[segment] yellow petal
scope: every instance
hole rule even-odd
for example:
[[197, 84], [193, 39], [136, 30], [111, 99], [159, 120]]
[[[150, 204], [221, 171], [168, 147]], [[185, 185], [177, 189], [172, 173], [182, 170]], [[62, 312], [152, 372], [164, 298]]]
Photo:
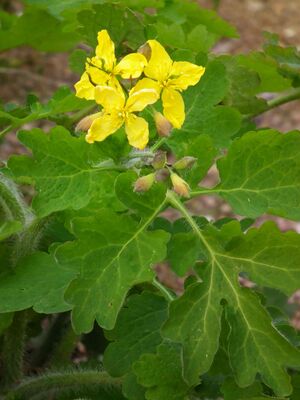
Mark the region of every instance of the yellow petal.
[[102, 141], [119, 129], [122, 125], [124, 121], [116, 112], [111, 114], [103, 114], [98, 118], [94, 120], [86, 136], [86, 141], [89, 143], [93, 143], [96, 141]]
[[90, 82], [88, 74], [84, 72], [79, 81], [74, 85], [76, 92], [76, 96], [82, 98], [84, 98], [88, 100], [93, 100], [94, 98], [94, 94], [95, 86]]
[[196, 65], [192, 63], [188, 62], [178, 61], [180, 62], [174, 62], [171, 69], [170, 76], [168, 82], [168, 86], [175, 89], [184, 90], [188, 88], [186, 87], [192, 86], [197, 84], [204, 73], [205, 72], [205, 68], [201, 66]]
[[105, 85], [108, 81], [110, 79], [110, 75], [108, 74], [104, 71], [100, 69], [99, 65], [99, 61], [94, 57], [92, 59], [88, 59], [86, 65], [86, 71], [88, 74], [91, 82], [95, 85]]
[[147, 105], [155, 103], [159, 98], [159, 92], [153, 89], [141, 89], [143, 90], [135, 91], [131, 92], [128, 99], [127, 98], [126, 106], [126, 110], [133, 112], [142, 111]]
[[97, 58], [101, 61], [102, 59], [102, 69], [106, 70], [107, 71], [112, 71], [116, 63], [115, 52], [115, 46], [108, 33], [107, 30], [101, 30], [98, 34], [98, 45], [96, 48], [96, 54]]
[[147, 77], [154, 79], [161, 82], [165, 81], [168, 77], [172, 66], [172, 61], [170, 57], [164, 48], [160, 43], [155, 40], [150, 40], [147, 42], [151, 48], [151, 56], [147, 66], [145, 68], [144, 72]]
[[184, 102], [182, 97], [180, 93], [173, 89], [169, 88], [165, 88], [162, 94], [163, 112], [165, 117], [170, 121], [174, 128], [180, 129], [185, 119], [185, 111]]
[[135, 53], [131, 53], [133, 54], [129, 54], [122, 59], [115, 68], [113, 72], [117, 75], [121, 75], [123, 79], [138, 78], [142, 73], [144, 69], [147, 64], [147, 61], [145, 57], [141, 54]]
[[137, 148], [141, 150], [145, 148], [147, 144], [149, 139], [149, 135], [148, 124], [144, 119], [133, 114], [129, 113], [125, 121], [125, 128], [128, 139], [130, 145]]
[[124, 107], [125, 102], [125, 98], [124, 93], [120, 91], [113, 87], [107, 86], [97, 86], [95, 89], [95, 100], [98, 104], [102, 105], [106, 112], [110, 112], [118, 110], [122, 110]]
[[130, 90], [129, 95], [131, 95], [134, 93], [144, 89], [152, 89], [156, 91], [156, 92], [160, 94], [161, 90], [161, 87], [158, 82], [153, 80], [149, 78], [142, 78], [142, 79], [138, 81], [134, 87]]

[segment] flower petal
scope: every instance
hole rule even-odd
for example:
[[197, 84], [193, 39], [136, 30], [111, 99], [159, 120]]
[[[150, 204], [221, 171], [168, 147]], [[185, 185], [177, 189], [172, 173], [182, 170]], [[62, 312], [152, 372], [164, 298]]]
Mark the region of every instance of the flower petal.
[[155, 103], [159, 98], [160, 94], [154, 89], [142, 89], [140, 90], [131, 92], [128, 99], [127, 100], [126, 105], [126, 109], [131, 112], [133, 112], [142, 111], [147, 105]]
[[123, 109], [125, 104], [125, 98], [124, 93], [117, 89], [113, 87], [107, 86], [97, 86], [95, 89], [95, 100], [98, 104], [102, 105], [106, 112], [110, 112]]
[[133, 53], [125, 56], [117, 65], [114, 70], [114, 73], [121, 76], [123, 79], [138, 78], [142, 73], [144, 69], [147, 64], [147, 60], [146, 59], [142, 54], [137, 53]]
[[115, 46], [108, 33], [107, 30], [101, 30], [98, 34], [98, 45], [96, 48], [96, 55], [98, 59], [103, 61], [102, 65], [102, 69], [107, 70], [105, 71], [111, 72], [113, 69], [116, 63], [115, 50]]
[[197, 84], [204, 73], [206, 68], [194, 64], [189, 62], [180, 61], [178, 62], [174, 62], [172, 66], [169, 79], [168, 86], [180, 90], [184, 90], [188, 88], [186, 87], [192, 86]]
[[172, 65], [172, 61], [170, 57], [164, 48], [160, 43], [155, 40], [150, 40], [147, 42], [151, 48], [151, 56], [147, 66], [145, 68], [144, 72], [147, 77], [154, 79], [160, 82], [164, 81], [168, 78]]
[[90, 82], [88, 74], [84, 72], [79, 81], [74, 85], [76, 92], [76, 96], [82, 98], [84, 98], [88, 100], [93, 100], [94, 98], [94, 94], [95, 86]]
[[161, 87], [158, 82], [149, 78], [142, 78], [142, 79], [138, 81], [134, 87], [130, 90], [129, 95], [131, 95], [134, 93], [144, 89], [152, 89], [159, 93], [161, 92]]
[[146, 120], [131, 113], [130, 112], [125, 121], [125, 129], [128, 139], [130, 145], [137, 148], [141, 150], [145, 148], [149, 140], [149, 133], [148, 124]]
[[96, 141], [102, 141], [119, 129], [122, 125], [124, 121], [117, 113], [108, 114], [104, 113], [98, 118], [94, 120], [86, 136], [86, 141], [89, 143], [93, 143]]
[[165, 88], [162, 94], [163, 112], [165, 117], [170, 121], [174, 128], [180, 129], [185, 119], [185, 111], [184, 102], [182, 97], [180, 93], [173, 89], [169, 88]]
[[86, 68], [86, 72], [88, 73], [91, 83], [92, 83], [96, 86], [97, 85], [105, 85], [108, 81], [110, 79], [110, 75], [105, 72], [105, 71], [101, 70], [101, 62], [94, 57], [91, 59], [87, 59]]

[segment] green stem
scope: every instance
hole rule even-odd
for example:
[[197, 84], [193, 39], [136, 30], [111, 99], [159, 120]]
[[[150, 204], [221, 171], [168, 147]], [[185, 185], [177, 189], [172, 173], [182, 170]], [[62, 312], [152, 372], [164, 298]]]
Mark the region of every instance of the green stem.
[[214, 255], [209, 244], [202, 233], [197, 224], [186, 208], [181, 202], [175, 193], [169, 190], [168, 189], [167, 195], [167, 199], [170, 204], [179, 211], [180, 211], [183, 216], [189, 224], [194, 231], [198, 236], [205, 246], [213, 259]]
[[59, 398], [64, 395], [69, 398], [79, 398], [84, 395], [88, 397], [88, 393], [99, 392], [99, 399], [104, 398], [111, 398], [107, 395], [110, 394], [112, 399], [114, 393], [116, 398], [120, 398], [121, 386], [121, 379], [110, 377], [106, 372], [90, 370], [84, 371], [73, 371], [49, 373], [49, 374], [28, 380], [21, 384], [7, 395], [7, 400], [15, 400], [54, 399]]
[[259, 112], [247, 115], [244, 118], [246, 119], [255, 117], [261, 114], [269, 111], [277, 107], [290, 102], [300, 99], [300, 88], [295, 88], [297, 89], [292, 89], [267, 102], [267, 105], [265, 109]]
[[12, 124], [8, 126], [1, 131], [0, 132], [0, 140], [3, 137], [13, 129], [14, 129], [14, 125]]
[[31, 363], [30, 363], [32, 368], [38, 368], [43, 366], [48, 360], [54, 349], [60, 341], [64, 335], [64, 332], [68, 329], [69, 321], [69, 313], [62, 313], [53, 317], [53, 319], [49, 328], [44, 334], [41, 339], [40, 345], [36, 351], [33, 355]]
[[167, 139], [166, 137], [163, 137], [159, 139], [150, 149], [151, 152], [155, 152], [158, 149], [165, 143]]
[[24, 311], [14, 313], [13, 322], [7, 330], [4, 338], [2, 351], [3, 373], [3, 378], [1, 381], [1, 386], [5, 389], [9, 387], [13, 384], [21, 380], [23, 373], [23, 366], [24, 344], [26, 336], [27, 315], [28, 314]]
[[19, 191], [16, 185], [10, 180], [0, 173], [0, 209], [1, 207], [5, 216], [6, 220], [17, 220], [21, 222], [25, 226], [29, 224], [33, 219], [33, 215], [28, 208]]
[[155, 278], [154, 278], [152, 282], [155, 287], [159, 290], [168, 301], [169, 302], [173, 301], [176, 297], [173, 293], [169, 290]]
[[72, 354], [76, 345], [80, 339], [80, 335], [77, 335], [73, 330], [70, 323], [69, 326], [64, 330], [63, 335], [53, 350], [50, 357], [49, 364], [52, 368], [60, 367], [65, 366], [67, 367], [70, 363]]
[[90, 114], [91, 114], [94, 109], [96, 109], [96, 105], [94, 104], [92, 105], [90, 105], [81, 110], [75, 113], [69, 118], [68, 125], [72, 126], [73, 125], [80, 121], [81, 119]]

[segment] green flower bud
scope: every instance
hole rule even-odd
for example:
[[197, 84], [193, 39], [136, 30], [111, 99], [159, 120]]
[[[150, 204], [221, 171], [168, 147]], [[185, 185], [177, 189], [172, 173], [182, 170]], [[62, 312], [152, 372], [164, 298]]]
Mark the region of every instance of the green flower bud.
[[164, 152], [161, 151], [156, 153], [152, 162], [152, 165], [156, 170], [164, 168], [165, 165], [167, 161], [167, 157], [165, 152]]
[[157, 131], [159, 135], [163, 137], [169, 137], [172, 129], [172, 124], [159, 112], [155, 112], [154, 117], [154, 119]]
[[188, 184], [188, 183], [175, 173], [172, 173], [171, 175], [171, 179], [173, 186], [173, 190], [180, 196], [188, 198], [190, 197], [190, 188]]
[[97, 112], [99, 113], [92, 114], [85, 117], [78, 122], [75, 128], [76, 133], [77, 132], [80, 131], [88, 131], [92, 124], [95, 119], [99, 118], [102, 114], [102, 112]]
[[190, 168], [194, 165], [197, 160], [197, 158], [190, 156], [186, 156], [177, 161], [173, 164], [173, 168], [177, 169], [175, 170], [180, 170], [188, 168]]
[[153, 184], [155, 179], [155, 175], [156, 174], [152, 173], [141, 177], [137, 179], [134, 185], [134, 192], [145, 192], [149, 190]]

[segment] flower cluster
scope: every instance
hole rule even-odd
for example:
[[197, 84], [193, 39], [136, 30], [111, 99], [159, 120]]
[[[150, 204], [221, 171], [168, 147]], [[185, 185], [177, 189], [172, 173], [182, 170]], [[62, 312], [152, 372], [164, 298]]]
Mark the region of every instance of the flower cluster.
[[[180, 92], [198, 83], [206, 68], [188, 62], [178, 61], [173, 61], [160, 43], [155, 40], [150, 40], [142, 47], [140, 52], [127, 55], [118, 62], [115, 55], [115, 46], [106, 29], [98, 32], [98, 43], [95, 56], [87, 59], [85, 71], [81, 77], [80, 81], [75, 84], [76, 93], [78, 97], [94, 100], [103, 107], [101, 112], [90, 117], [91, 124], [86, 137], [87, 142], [92, 143], [96, 141], [102, 141], [107, 137], [115, 132], [124, 124], [129, 143], [139, 149], [144, 149], [149, 139], [149, 132], [147, 120], [135, 114], [161, 98], [164, 117], [176, 128], [180, 128], [184, 122], [185, 116], [184, 102]], [[131, 84], [127, 90], [126, 80]], [[132, 87], [132, 82], [136, 83]]]

